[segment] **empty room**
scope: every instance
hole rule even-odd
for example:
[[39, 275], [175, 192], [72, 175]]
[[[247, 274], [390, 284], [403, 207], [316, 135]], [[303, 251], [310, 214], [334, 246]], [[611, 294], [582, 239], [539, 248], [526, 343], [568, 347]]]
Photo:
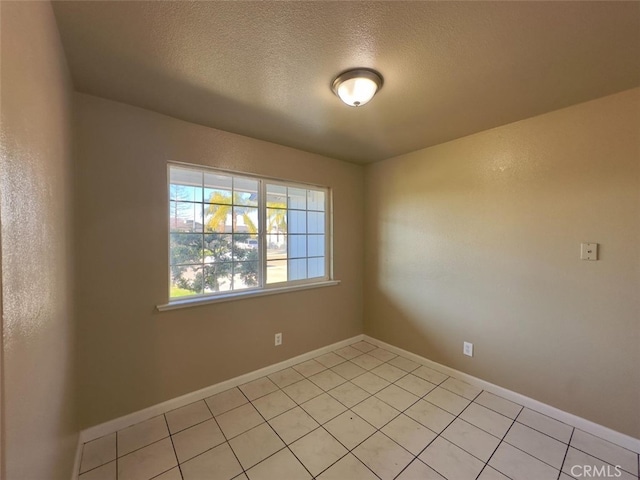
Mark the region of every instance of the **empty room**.
[[573, 480], [596, 478], [640, 479], [640, 2], [522, 1], [0, 1], [0, 326], [0, 478], [10, 480]]

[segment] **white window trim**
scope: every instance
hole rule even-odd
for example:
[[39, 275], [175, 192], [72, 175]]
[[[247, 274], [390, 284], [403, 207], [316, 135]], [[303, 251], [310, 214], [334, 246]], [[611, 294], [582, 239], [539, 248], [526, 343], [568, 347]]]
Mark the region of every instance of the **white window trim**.
[[[292, 181], [249, 173], [181, 162], [171, 161], [167, 165], [167, 185], [170, 185], [170, 170], [171, 166], [201, 170], [208, 170], [219, 173], [254, 178], [263, 182], [260, 188], [259, 213], [260, 231], [264, 232], [260, 236], [262, 242], [259, 263], [260, 273], [264, 282], [262, 286], [229, 292], [221, 292], [170, 299], [166, 304], [157, 305], [158, 311], [165, 311], [202, 305], [233, 301], [248, 298], [264, 296], [330, 286], [340, 285], [340, 280], [335, 280], [333, 276], [333, 197], [331, 188], [315, 184]], [[325, 249], [325, 276], [323, 277], [267, 284], [266, 279], [266, 228], [266, 219], [262, 209], [266, 210], [266, 189], [264, 183], [276, 184], [303, 188], [308, 187], [326, 190], [325, 229], [326, 240]], [[168, 260], [171, 255], [169, 250]]]
[[203, 305], [219, 303], [264, 296], [293, 292], [298, 291], [339, 285], [341, 280], [321, 280], [321, 281], [310, 283], [301, 283], [297, 285], [291, 285], [275, 287], [267, 287], [249, 290], [242, 290], [230, 293], [183, 298], [174, 300], [156, 307], [161, 312], [184, 308], [194, 307]]

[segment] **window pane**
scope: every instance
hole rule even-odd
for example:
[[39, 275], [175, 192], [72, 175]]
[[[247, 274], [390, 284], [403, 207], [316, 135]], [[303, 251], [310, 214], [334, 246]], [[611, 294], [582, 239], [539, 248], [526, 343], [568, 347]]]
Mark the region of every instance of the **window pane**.
[[231, 176], [204, 172], [204, 185], [205, 189], [227, 191], [231, 191], [233, 187], [232, 178]]
[[259, 270], [257, 257], [255, 260], [242, 262], [234, 263], [234, 290], [254, 287], [258, 285], [258, 272]]
[[275, 283], [287, 281], [287, 260], [274, 260], [272, 261], [267, 261], [267, 284]]
[[258, 232], [258, 208], [235, 206], [233, 208], [233, 214], [235, 217], [234, 233], [250, 233], [254, 234]]
[[310, 257], [317, 256], [324, 256], [325, 252], [325, 235], [308, 235], [308, 254]]
[[306, 212], [302, 211], [288, 210], [288, 219], [287, 221], [289, 233], [307, 233], [307, 227], [306, 223], [307, 221], [306, 216], [307, 216]]
[[210, 204], [205, 207], [205, 225], [204, 227], [206, 232], [231, 233], [233, 226], [232, 216], [233, 210], [231, 205], [218, 205]]
[[307, 256], [307, 235], [288, 235], [288, 258], [298, 258]]
[[306, 190], [297, 188], [289, 187], [288, 190], [288, 209], [299, 209], [303, 210], [306, 209]]
[[288, 280], [299, 280], [307, 278], [307, 263], [306, 259], [291, 259], [293, 260], [288, 260], [289, 276]]
[[170, 265], [183, 264], [202, 263], [203, 259], [203, 239], [201, 234], [179, 233], [172, 233], [170, 236]]
[[244, 261], [249, 259], [254, 256], [257, 260], [258, 256], [259, 241], [257, 235], [239, 234], [235, 234], [233, 237], [234, 244], [233, 249], [233, 256], [234, 260]]
[[[325, 262], [327, 234], [325, 226], [327, 193], [323, 189], [279, 183], [267, 183], [259, 179], [228, 173], [169, 166], [170, 297], [175, 298], [260, 287], [266, 284], [277, 284], [326, 276]], [[266, 204], [259, 203], [266, 198]]]
[[267, 237], [267, 259], [274, 260], [286, 258], [287, 254], [287, 235], [283, 234], [268, 234]]
[[204, 189], [204, 200], [206, 203], [230, 205], [232, 202], [232, 190], [220, 190]]
[[222, 262], [204, 266], [204, 289], [206, 293], [222, 291], [227, 291], [231, 289], [231, 281], [233, 265], [231, 262]]
[[281, 209], [275, 209], [267, 208], [267, 218], [266, 222], [267, 226], [267, 233], [272, 234], [287, 234], [287, 210]]
[[287, 205], [286, 194], [287, 190], [284, 186], [269, 184], [266, 185], [267, 197], [267, 207], [272, 208], [279, 208], [284, 209]]
[[230, 261], [232, 256], [232, 236], [225, 234], [205, 234], [204, 243], [204, 259], [205, 263], [209, 263]]
[[202, 189], [199, 187], [188, 186], [176, 184], [170, 184], [170, 200], [182, 201], [201, 202]]
[[193, 203], [174, 201], [170, 201], [170, 209], [169, 213], [170, 227], [170, 231], [185, 232], [202, 232], [202, 204], [198, 203]]
[[204, 201], [209, 203], [228, 204], [232, 204], [232, 177], [228, 176], [209, 173], [204, 173]]
[[258, 181], [244, 178], [236, 178], [234, 180], [234, 204], [239, 205], [258, 206]]
[[203, 176], [202, 172], [194, 170], [175, 167], [170, 167], [170, 200], [202, 202], [202, 194]]
[[307, 206], [308, 210], [325, 211], [325, 192], [316, 190], [307, 190]]
[[171, 282], [170, 297], [173, 298], [199, 294], [202, 294], [202, 278], [196, 279], [196, 275], [200, 268], [200, 266], [189, 267], [185, 266], [171, 266]]
[[308, 258], [308, 278], [325, 277], [325, 260], [322, 256], [321, 258]]
[[318, 233], [322, 234], [325, 233], [325, 214], [320, 212], [308, 212], [308, 228], [309, 233]]

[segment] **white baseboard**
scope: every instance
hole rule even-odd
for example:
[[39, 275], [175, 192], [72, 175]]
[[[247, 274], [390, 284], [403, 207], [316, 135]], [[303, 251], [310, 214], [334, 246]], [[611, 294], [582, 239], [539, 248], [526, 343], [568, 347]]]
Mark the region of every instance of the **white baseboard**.
[[348, 345], [363, 339], [365, 335], [361, 334], [350, 338], [312, 351], [240, 376], [204, 388], [138, 411], [129, 414], [86, 429], [80, 432], [79, 448], [87, 442], [115, 432], [132, 425], [149, 419], [175, 409], [209, 397], [228, 389], [270, 374], [323, 354]]
[[360, 334], [350, 338], [257, 370], [184, 395], [92, 427], [80, 432], [72, 476], [72, 480], [78, 479], [83, 444], [127, 427], [189, 404], [204, 399], [228, 389], [235, 387], [331, 351], [362, 340], [378, 346], [476, 386], [574, 427], [604, 439], [640, 454], [640, 440], [613, 430], [507, 389], [417, 355], [364, 334]]
[[543, 414], [564, 423], [604, 439], [636, 453], [640, 453], [640, 440], [556, 408], [549, 405], [470, 375], [440, 364], [413, 353], [386, 343], [364, 334], [364, 340], [370, 343], [413, 360], [419, 363], [483, 389]]

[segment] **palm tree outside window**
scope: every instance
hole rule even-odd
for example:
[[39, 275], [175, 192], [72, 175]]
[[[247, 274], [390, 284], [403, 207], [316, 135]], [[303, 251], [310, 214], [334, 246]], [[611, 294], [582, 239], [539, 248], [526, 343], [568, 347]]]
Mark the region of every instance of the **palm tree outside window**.
[[170, 299], [197, 296], [219, 295], [236, 291], [253, 290], [328, 279], [328, 221], [327, 221], [329, 190], [324, 188], [256, 177], [180, 164], [169, 164], [169, 235]]

